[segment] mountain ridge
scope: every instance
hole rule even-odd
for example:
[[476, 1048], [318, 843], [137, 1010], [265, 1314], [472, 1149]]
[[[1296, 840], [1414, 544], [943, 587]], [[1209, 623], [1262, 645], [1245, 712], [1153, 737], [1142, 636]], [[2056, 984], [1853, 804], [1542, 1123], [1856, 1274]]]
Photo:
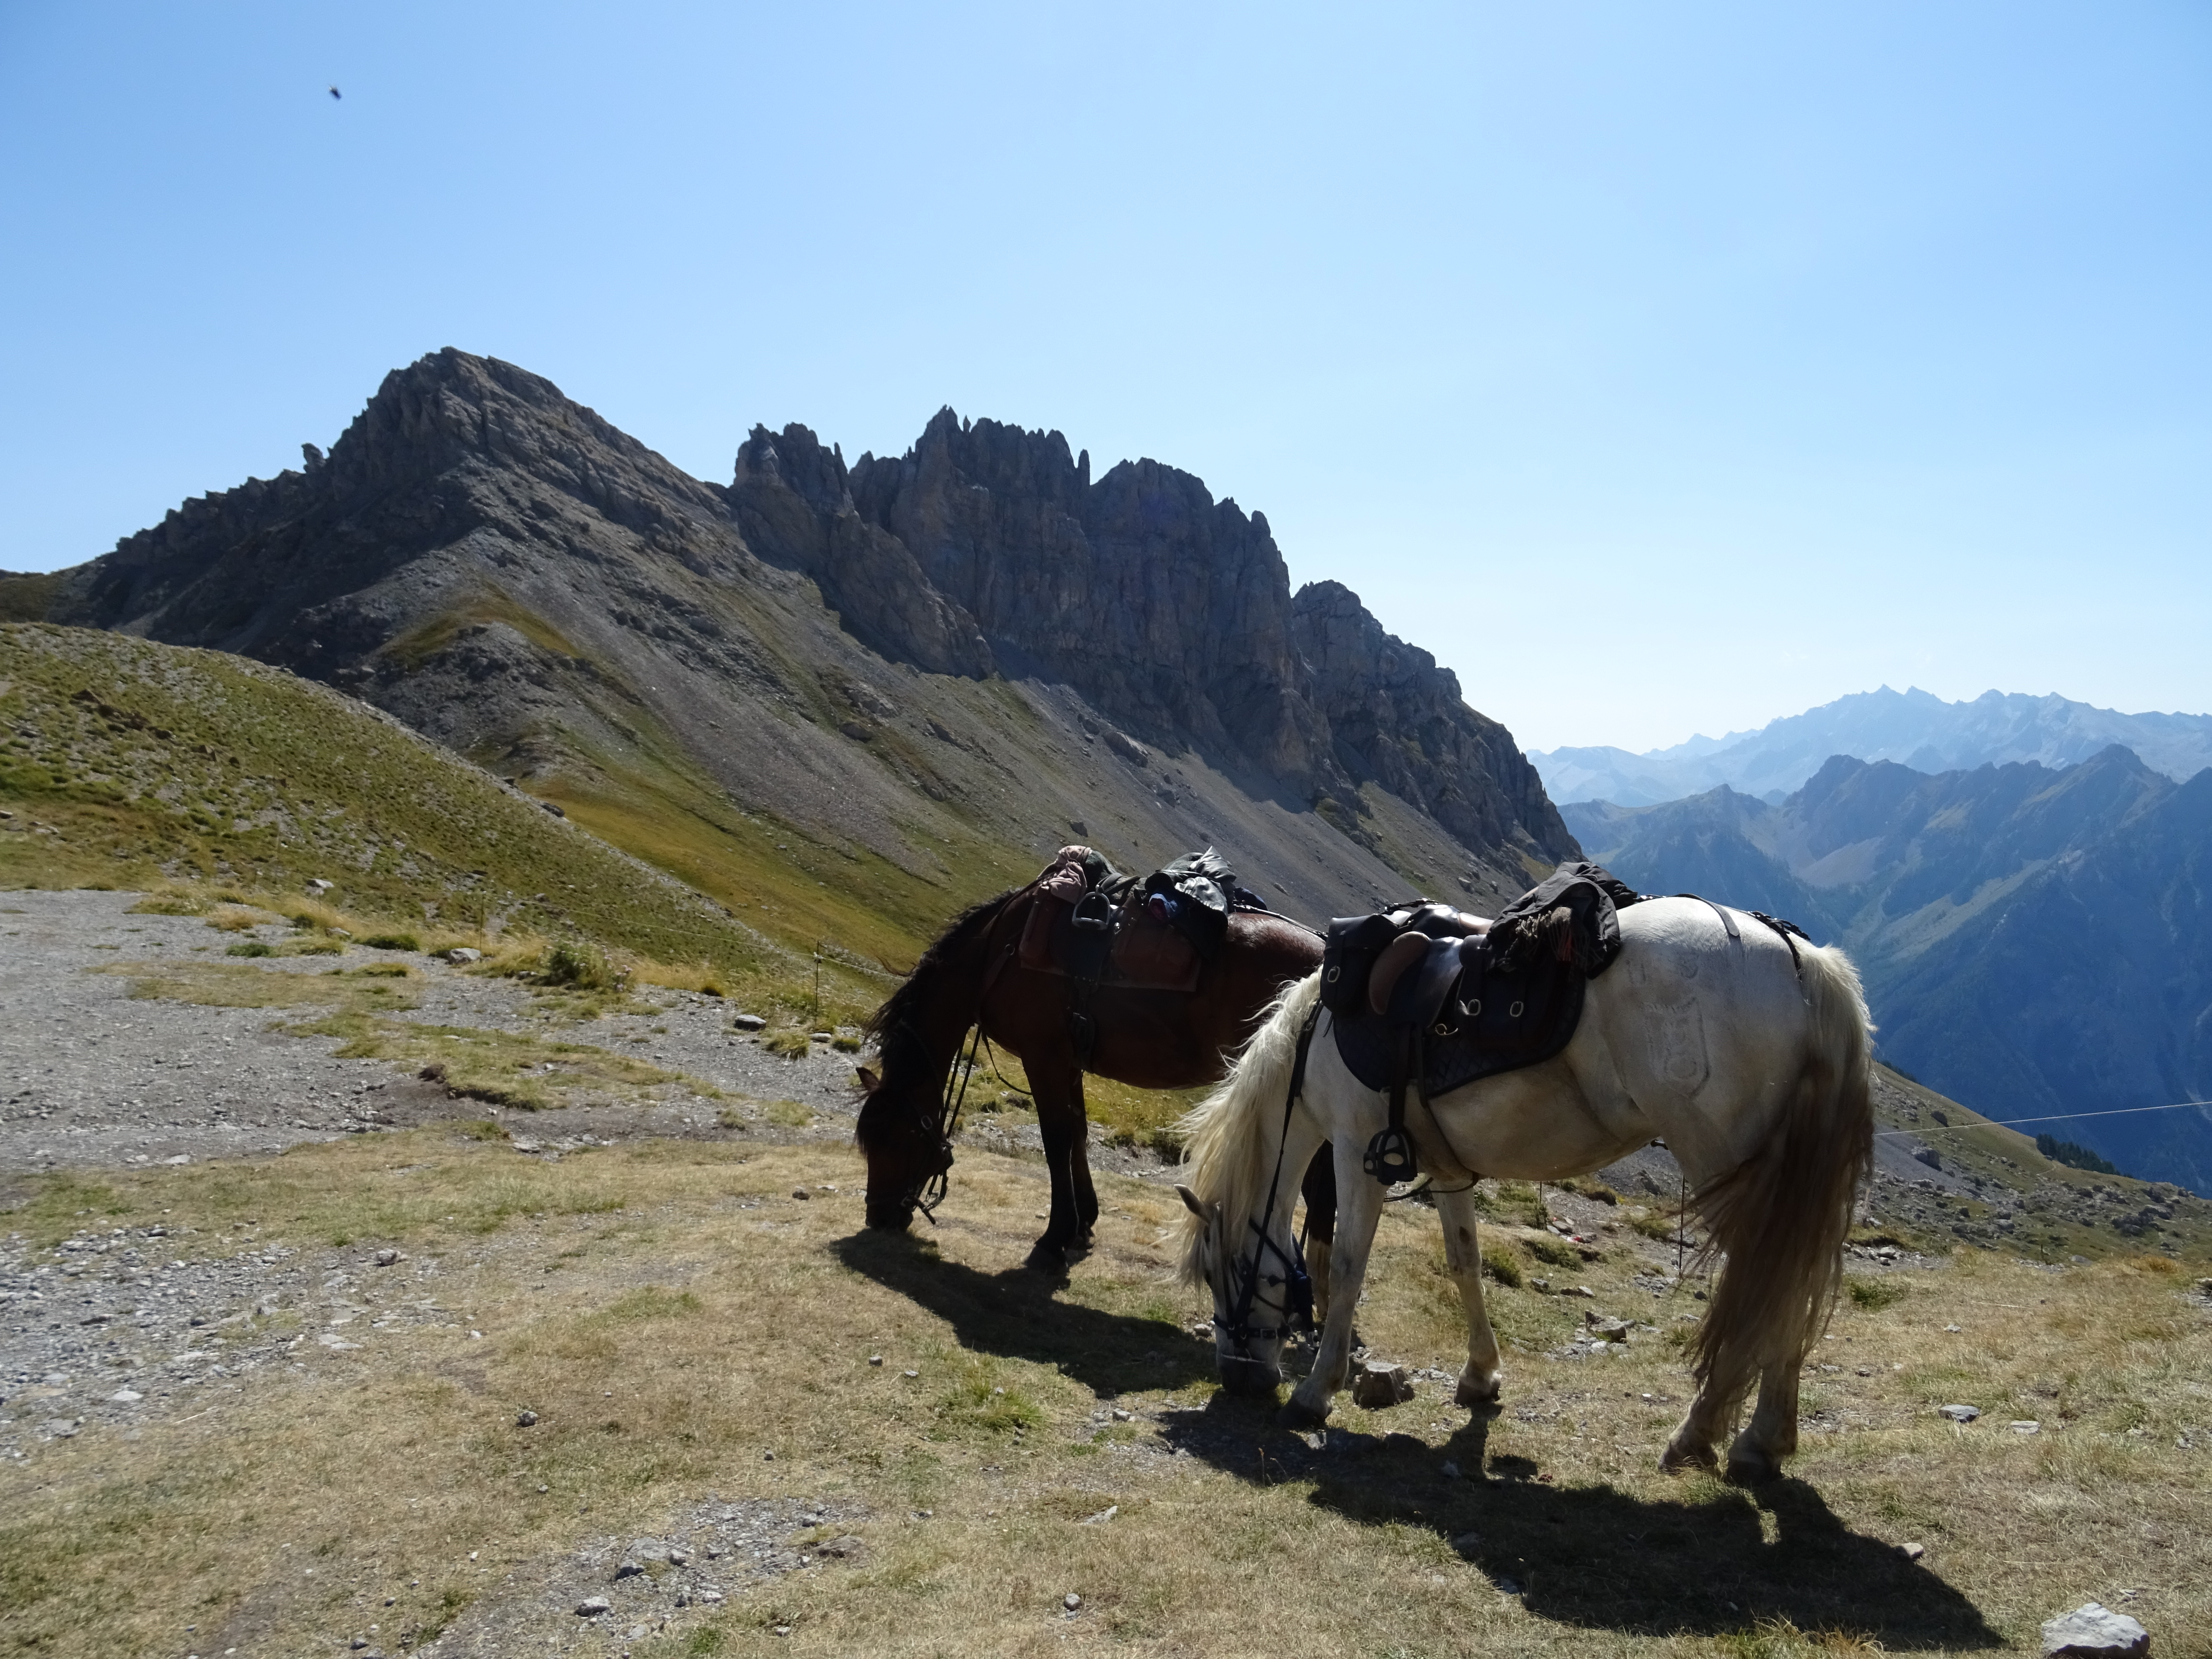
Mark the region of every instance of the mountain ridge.
[[1899, 694], [1886, 685], [1717, 739], [1701, 737], [1639, 755], [1607, 746], [1561, 748], [1529, 754], [1555, 798], [1564, 801], [1604, 799], [1625, 806], [1650, 805], [1704, 792], [1722, 784], [1772, 801], [1797, 789], [1832, 755], [1896, 762], [1933, 774], [2010, 761], [2035, 761], [2053, 768], [2076, 764], [2116, 743], [2134, 750], [2150, 768], [2181, 782], [2212, 763], [2212, 715], [2157, 713], [2124, 714], [2057, 696], [1988, 691], [1970, 702], [1948, 702], [1915, 687]]

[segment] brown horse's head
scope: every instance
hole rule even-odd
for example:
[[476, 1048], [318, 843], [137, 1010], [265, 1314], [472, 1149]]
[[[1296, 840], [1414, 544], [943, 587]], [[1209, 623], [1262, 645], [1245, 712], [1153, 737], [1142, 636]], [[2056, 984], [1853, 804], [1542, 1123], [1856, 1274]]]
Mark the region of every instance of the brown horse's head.
[[866, 1221], [870, 1227], [896, 1231], [907, 1228], [930, 1180], [951, 1167], [952, 1152], [937, 1123], [940, 1085], [923, 1064], [900, 1065], [891, 1053], [885, 1053], [883, 1073], [864, 1066], [858, 1070], [865, 1097], [859, 1119], [857, 1137], [867, 1167]]
[[872, 1228], [905, 1229], [931, 1182], [951, 1166], [952, 1152], [944, 1124], [945, 1088], [963, 1036], [978, 1017], [985, 988], [992, 930], [1014, 890], [969, 908], [925, 951], [903, 984], [879, 1007], [866, 1028], [878, 1051], [880, 1069], [860, 1068], [865, 1096], [856, 1135], [867, 1165], [866, 1219]]

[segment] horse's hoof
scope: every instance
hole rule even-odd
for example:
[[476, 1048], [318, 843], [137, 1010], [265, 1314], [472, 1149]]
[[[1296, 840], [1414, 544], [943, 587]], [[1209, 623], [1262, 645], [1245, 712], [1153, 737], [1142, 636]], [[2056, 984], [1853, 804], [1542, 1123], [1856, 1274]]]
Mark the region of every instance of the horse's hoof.
[[1677, 1474], [1693, 1469], [1700, 1469], [1710, 1472], [1717, 1468], [1717, 1457], [1710, 1444], [1686, 1443], [1678, 1439], [1669, 1443], [1661, 1459], [1660, 1468], [1663, 1474]]
[[1277, 1420], [1283, 1428], [1295, 1431], [1310, 1431], [1322, 1428], [1327, 1422], [1328, 1412], [1326, 1407], [1316, 1410], [1300, 1402], [1295, 1396], [1280, 1409]]
[[1738, 1448], [1732, 1450], [1727, 1466], [1726, 1479], [1729, 1484], [1742, 1486], [1753, 1486], [1765, 1484], [1779, 1478], [1782, 1472], [1778, 1461], [1761, 1449]]
[[1065, 1276], [1067, 1263], [1066, 1252], [1059, 1247], [1040, 1240], [1025, 1259], [1024, 1267], [1030, 1270], [1054, 1276]]
[[1502, 1376], [1493, 1373], [1486, 1381], [1478, 1382], [1470, 1376], [1463, 1375], [1458, 1382], [1455, 1397], [1456, 1405], [1473, 1410], [1497, 1409], [1499, 1406], [1502, 1392]]

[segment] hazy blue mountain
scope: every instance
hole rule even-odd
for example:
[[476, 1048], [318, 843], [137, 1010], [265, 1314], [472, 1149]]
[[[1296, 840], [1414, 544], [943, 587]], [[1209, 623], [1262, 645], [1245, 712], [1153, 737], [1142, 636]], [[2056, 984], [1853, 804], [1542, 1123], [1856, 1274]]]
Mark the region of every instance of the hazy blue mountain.
[[2134, 751], [2149, 768], [2179, 782], [2212, 765], [2212, 715], [2118, 713], [2060, 697], [1989, 692], [1970, 702], [1948, 702], [1917, 688], [1900, 693], [1884, 687], [1771, 722], [1758, 731], [1704, 738], [1639, 755], [1611, 747], [1569, 747], [1529, 753], [1554, 801], [1607, 800], [1621, 805], [1647, 805], [1699, 793], [1722, 785], [1772, 802], [1801, 787], [1832, 755], [1892, 761], [1931, 774], [2011, 762], [2035, 762], [2054, 769], [2075, 765], [2116, 743]]
[[[1689, 891], [1789, 918], [1852, 950], [1866, 977], [1884, 1057], [1985, 1115], [2004, 1119], [2169, 1104], [2212, 1093], [2212, 772], [2178, 785], [2116, 744], [2066, 769], [2023, 762], [1929, 775], [1898, 763], [1832, 757], [1801, 789], [1773, 805], [1723, 787], [1653, 807], [1571, 804], [1562, 814], [1587, 851], [1644, 891]], [[2130, 1173], [2212, 1191], [2212, 1111], [2069, 1118], [2039, 1127], [2094, 1149]]]

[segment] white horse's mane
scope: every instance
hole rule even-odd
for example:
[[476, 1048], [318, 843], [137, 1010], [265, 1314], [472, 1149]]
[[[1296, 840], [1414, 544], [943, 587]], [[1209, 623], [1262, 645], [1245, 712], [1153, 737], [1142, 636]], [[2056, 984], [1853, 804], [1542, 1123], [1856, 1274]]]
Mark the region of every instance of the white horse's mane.
[[[1224, 1081], [1176, 1125], [1183, 1139], [1191, 1188], [1211, 1213], [1238, 1218], [1257, 1215], [1277, 1165], [1285, 1090], [1294, 1062], [1297, 1036], [1319, 995], [1318, 970], [1288, 987], [1260, 1016], [1260, 1024]], [[1202, 1283], [1207, 1223], [1186, 1211], [1183, 1220], [1182, 1275], [1188, 1283]], [[1279, 1208], [1286, 1221], [1296, 1200], [1304, 1170], [1287, 1170], [1289, 1190], [1279, 1197]]]

